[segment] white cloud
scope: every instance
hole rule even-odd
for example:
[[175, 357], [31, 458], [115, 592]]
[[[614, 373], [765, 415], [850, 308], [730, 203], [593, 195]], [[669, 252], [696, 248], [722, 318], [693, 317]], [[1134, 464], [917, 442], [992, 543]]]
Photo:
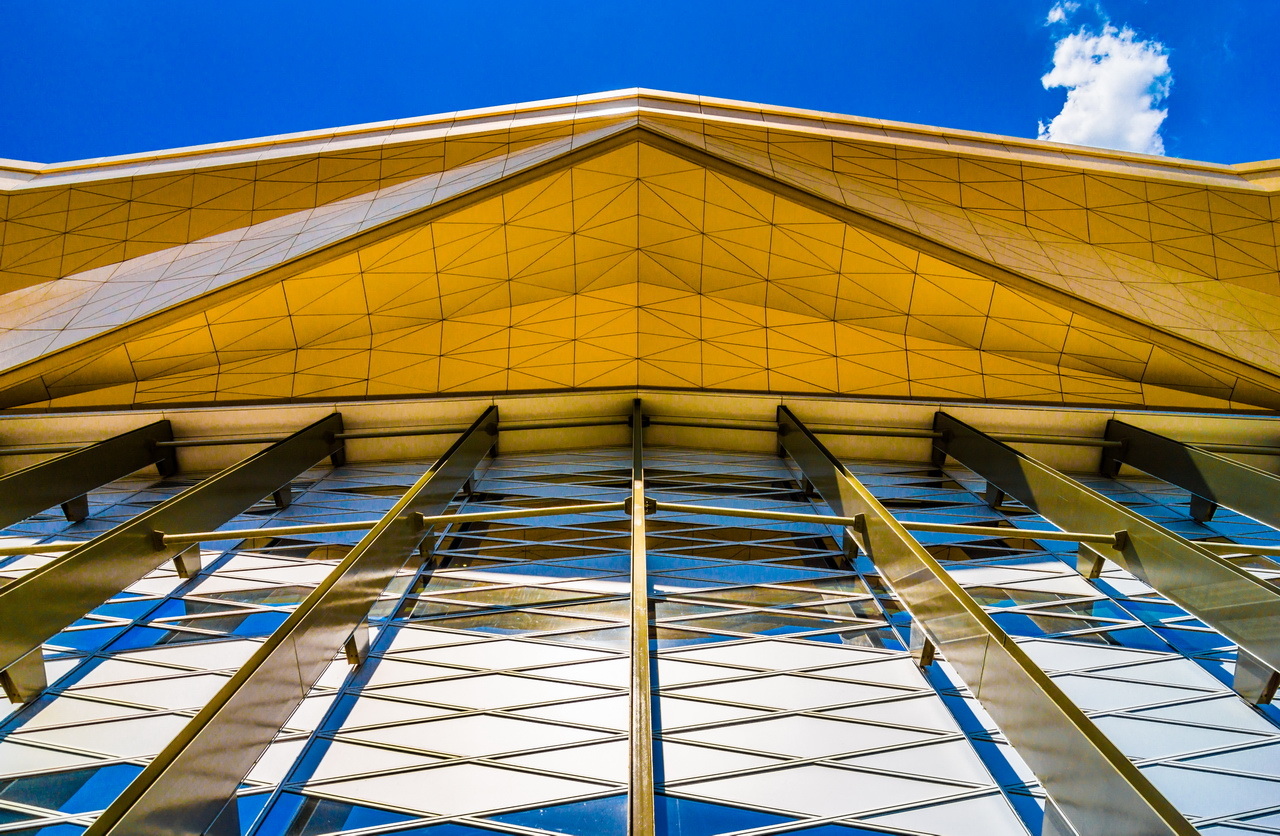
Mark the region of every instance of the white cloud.
[[1061, 0], [1061, 2], [1057, 2], [1050, 10], [1047, 16], [1046, 24], [1052, 24], [1065, 21], [1068, 17], [1080, 8], [1081, 3], [1070, 0]]
[[1132, 29], [1106, 24], [1098, 34], [1083, 29], [1059, 40], [1055, 48], [1052, 70], [1040, 79], [1046, 89], [1062, 87], [1067, 89], [1067, 99], [1060, 113], [1048, 123], [1039, 123], [1039, 138], [1059, 142], [1155, 154], [1165, 153], [1159, 131], [1168, 111], [1159, 107], [1167, 95], [1173, 80], [1166, 48], [1160, 41], [1138, 39]]

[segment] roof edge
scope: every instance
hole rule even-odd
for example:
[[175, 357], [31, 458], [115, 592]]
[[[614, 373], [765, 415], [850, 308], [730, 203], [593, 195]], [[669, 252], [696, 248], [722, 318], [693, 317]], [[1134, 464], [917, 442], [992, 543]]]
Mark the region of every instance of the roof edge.
[[953, 151], [1020, 149], [1052, 154], [1047, 163], [1087, 162], [1093, 160], [1118, 161], [1135, 167], [1135, 174], [1194, 171], [1239, 177], [1242, 186], [1267, 189], [1280, 188], [1280, 159], [1228, 164], [1165, 157], [834, 113], [635, 87], [595, 93], [346, 126], [144, 152], [53, 163], [38, 163], [0, 158], [0, 187], [32, 187], [35, 181], [51, 175], [92, 174], [163, 162], [221, 162], [221, 158], [276, 150], [285, 154], [324, 150], [313, 146], [336, 141], [383, 141], [425, 129], [470, 130], [520, 116], [573, 119], [622, 115], [607, 106], [623, 104], [625, 110], [651, 109], [682, 114], [745, 118], [762, 123], [776, 123], [779, 129], [852, 128], [880, 132], [884, 142], [896, 138], [939, 141]]

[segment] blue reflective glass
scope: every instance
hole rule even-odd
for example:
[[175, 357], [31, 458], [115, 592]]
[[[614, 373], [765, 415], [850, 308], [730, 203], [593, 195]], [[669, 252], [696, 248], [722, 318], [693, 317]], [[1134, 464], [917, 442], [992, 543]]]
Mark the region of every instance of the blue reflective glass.
[[578, 569], [585, 568], [597, 570], [604, 570], [621, 573], [630, 571], [630, 556], [625, 554], [557, 561], [554, 565]]
[[736, 564], [685, 572], [681, 572], [679, 576], [688, 579], [710, 581], [720, 581], [741, 584], [779, 583], [808, 580], [818, 577], [825, 577], [826, 573], [819, 573], [809, 570], [804, 570], [766, 564], [741, 564]]
[[84, 651], [93, 651], [101, 647], [120, 632], [122, 627], [114, 625], [106, 627], [67, 631], [62, 632], [50, 639], [48, 643], [55, 646]]
[[709, 836], [792, 821], [792, 818], [729, 806], [681, 798], [660, 794], [655, 797], [655, 833], [659, 836]]
[[249, 795], [239, 795], [236, 800], [239, 817], [242, 829], [248, 828], [262, 812], [271, 797], [271, 792], [259, 792]]
[[288, 618], [289, 613], [273, 612], [256, 613], [245, 618], [232, 630], [230, 634], [244, 637], [266, 635], [270, 634]]
[[255, 831], [262, 836], [316, 836], [346, 830], [407, 822], [417, 817], [378, 808], [363, 806], [289, 793], [283, 793], [272, 807], [264, 821]]
[[491, 817], [495, 821], [578, 836], [588, 836], [592, 834], [625, 833], [628, 813], [626, 795], [619, 795], [604, 798], [510, 813]]
[[1166, 652], [1170, 652], [1170, 647], [1149, 629], [1140, 627], [1111, 630], [1104, 634], [1121, 646], [1133, 648]]
[[647, 558], [647, 567], [649, 572], [686, 571], [717, 565], [712, 561], [683, 557], [679, 557], [663, 554], [659, 552], [650, 552]]
[[477, 573], [493, 573], [500, 574], [517, 573], [521, 575], [534, 576], [570, 578], [595, 577], [609, 575], [617, 573], [610, 572], [540, 563], [522, 563], [515, 566], [511, 564], [487, 567], [476, 567], [469, 571]]
[[148, 612], [156, 603], [155, 599], [142, 599], [138, 600], [115, 601], [107, 603], [93, 610], [91, 614], [123, 618], [135, 618]]
[[[1051, 634], [1042, 628], [1031, 618], [1024, 614], [1019, 613], [997, 612], [991, 614], [994, 621], [1003, 629], [1010, 634], [1016, 636], [1038, 637]], [[1071, 628], [1079, 625], [1065, 625]]]
[[1154, 627], [1155, 632], [1182, 651], [1192, 654], [1234, 647], [1233, 643], [1216, 633], [1185, 630], [1163, 627]]
[[141, 768], [130, 764], [120, 764], [105, 767], [15, 778], [0, 782], [0, 800], [29, 805], [71, 814], [102, 810], [141, 772]]
[[164, 644], [172, 644], [205, 640], [217, 637], [200, 634], [180, 632], [144, 626], [138, 626], [130, 629], [110, 645], [109, 651], [118, 651], [151, 647]]

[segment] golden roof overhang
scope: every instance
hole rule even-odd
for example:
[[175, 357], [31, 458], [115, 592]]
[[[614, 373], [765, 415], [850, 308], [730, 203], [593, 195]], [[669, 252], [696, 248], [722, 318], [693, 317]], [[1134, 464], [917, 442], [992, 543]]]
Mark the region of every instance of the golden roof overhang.
[[322, 400], [646, 387], [849, 396], [1214, 409], [1274, 409], [1280, 402], [1280, 279], [1277, 267], [1280, 166], [1193, 163], [644, 91], [629, 92], [127, 158], [45, 166], [1, 165], [0, 405], [10, 408], [61, 408]]

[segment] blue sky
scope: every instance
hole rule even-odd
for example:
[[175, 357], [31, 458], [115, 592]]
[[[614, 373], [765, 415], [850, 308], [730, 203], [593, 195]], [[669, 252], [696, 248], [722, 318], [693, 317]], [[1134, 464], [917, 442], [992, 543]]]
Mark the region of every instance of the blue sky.
[[[50, 162], [252, 137], [635, 86], [641, 86], [1025, 137], [1037, 137], [1043, 123], [1051, 136], [1094, 144], [1124, 144], [1181, 157], [1231, 163], [1280, 157], [1279, 0], [1057, 0], [1059, 22], [1047, 23], [1056, 0], [832, 0], [828, 2], [542, 2], [440, 3], [422, 0], [274, 2], [263, 0], [0, 1], [6, 43], [0, 54], [0, 157]], [[1044, 88], [1041, 78], [1054, 72], [1078, 86]], [[1162, 89], [1168, 96], [1142, 105], [1141, 96]], [[1078, 101], [1055, 123], [1072, 88]], [[1116, 125], [1133, 118], [1128, 134]]]

